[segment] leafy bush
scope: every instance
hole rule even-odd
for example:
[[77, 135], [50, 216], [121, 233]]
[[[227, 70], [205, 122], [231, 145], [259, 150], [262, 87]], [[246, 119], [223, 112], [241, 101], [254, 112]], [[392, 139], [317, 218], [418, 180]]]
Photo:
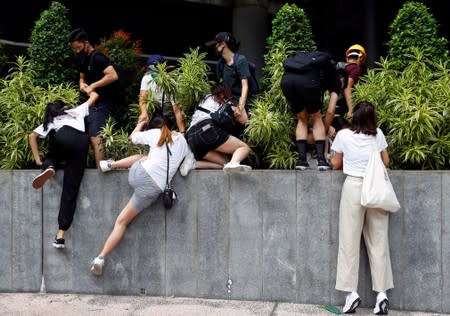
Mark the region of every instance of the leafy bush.
[[[6, 78], [0, 80], [0, 167], [6, 169], [16, 169], [34, 167], [34, 158], [28, 143], [28, 136], [36, 127], [42, 123], [46, 105], [50, 102], [60, 99], [70, 105], [74, 105], [78, 99], [79, 95], [77, 90], [70, 84], [62, 84], [55, 86], [48, 85], [47, 88], [36, 85], [35, 77], [35, 73], [28, 68], [29, 64], [23, 56], [19, 56], [14, 67]], [[47, 142], [44, 141], [39, 143], [41, 154], [47, 153]]]
[[394, 20], [389, 27], [390, 39], [388, 43], [388, 57], [392, 63], [391, 68], [399, 70], [403, 70], [411, 61], [411, 55], [414, 47], [419, 48], [423, 53], [425, 58], [435, 62], [444, 61], [448, 59], [448, 52], [447, 47], [448, 43], [447, 39], [438, 36], [438, 26], [437, 22], [424, 4], [417, 2], [406, 2], [399, 11]]
[[264, 70], [265, 76], [262, 81], [263, 91], [254, 101], [250, 111], [250, 119], [245, 131], [245, 139], [253, 148], [260, 166], [278, 169], [292, 169], [295, 165], [297, 158], [297, 153], [294, 146], [296, 120], [282, 92], [280, 84], [284, 72], [283, 65], [284, 60], [293, 52], [298, 50], [311, 51], [316, 49], [316, 45], [313, 39], [309, 20], [304, 11], [293, 4], [285, 4], [277, 13], [272, 23], [272, 34], [267, 40], [268, 52], [265, 56], [265, 66]]
[[355, 86], [354, 98], [356, 102], [366, 100], [373, 103], [376, 109], [380, 127], [386, 135], [393, 169], [411, 169], [418, 170], [441, 169], [449, 169], [450, 165], [450, 113], [450, 82], [448, 62], [433, 62], [425, 57], [425, 52], [415, 47], [412, 54], [406, 55], [410, 62], [402, 72], [395, 69], [395, 63], [387, 59], [382, 59], [377, 68], [369, 70], [367, 75], [361, 78], [361, 83]]
[[179, 67], [177, 68], [175, 73], [176, 87], [175, 98], [186, 115], [185, 120], [192, 115], [195, 109], [202, 98], [210, 92], [210, 87], [211, 83], [208, 79], [211, 71], [208, 65], [204, 61], [207, 53], [199, 53], [199, 47], [194, 49], [190, 49], [189, 53], [184, 54], [184, 56], [178, 60]]
[[[266, 66], [263, 70], [265, 77], [267, 76], [269, 71], [267, 67], [270, 67], [271, 53], [272, 49], [281, 41], [284, 41], [287, 51], [312, 51], [316, 49], [316, 44], [313, 37], [310, 21], [304, 10], [296, 5], [285, 3], [280, 9], [272, 21], [272, 28], [271, 35], [266, 40], [266, 48], [268, 53], [264, 56], [264, 60]], [[267, 81], [264, 77], [261, 84], [263, 89], [269, 85]]]
[[67, 38], [71, 28], [67, 15], [68, 11], [60, 2], [53, 1], [49, 9], [42, 12], [40, 18], [35, 24], [30, 39], [30, 45], [28, 48], [29, 64], [30, 70], [34, 72], [34, 79], [38, 85], [45, 86], [48, 84], [59, 84], [65, 82], [76, 82], [77, 73], [72, 64], [73, 51]]
[[143, 72], [139, 64], [139, 57], [142, 52], [140, 40], [133, 40], [130, 33], [120, 30], [112, 33], [109, 38], [101, 38], [99, 44], [94, 47], [108, 57], [118, 66], [119, 76], [122, 76], [119, 83], [124, 90], [124, 96], [117, 103], [113, 110], [112, 116], [114, 117], [116, 126], [128, 130], [135, 126], [130, 117], [130, 105], [136, 103], [140, 87], [140, 81], [143, 75]]

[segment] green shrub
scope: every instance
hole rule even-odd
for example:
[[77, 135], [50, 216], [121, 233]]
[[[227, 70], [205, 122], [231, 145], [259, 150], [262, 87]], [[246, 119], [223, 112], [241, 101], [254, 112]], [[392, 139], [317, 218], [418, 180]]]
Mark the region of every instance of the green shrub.
[[[34, 77], [35, 73], [28, 68], [28, 63], [23, 56], [19, 56], [14, 67], [6, 78], [0, 80], [0, 167], [4, 169], [16, 169], [34, 167], [34, 159], [28, 141], [28, 135], [38, 126], [42, 124], [45, 108], [48, 103], [59, 99], [71, 105], [76, 105], [79, 96], [78, 91], [70, 84], [62, 84], [54, 86], [49, 85], [45, 88], [37, 85]], [[47, 139], [39, 144], [41, 152], [44, 156], [47, 151]]]
[[201, 99], [210, 92], [211, 83], [208, 79], [211, 71], [209, 67], [205, 62], [206, 53], [199, 53], [199, 47], [194, 49], [190, 49], [189, 53], [184, 54], [184, 56], [178, 60], [179, 67], [175, 71], [176, 88], [175, 97], [181, 108], [186, 115], [185, 120], [186, 126], [188, 126], [189, 120]]
[[114, 107], [112, 115], [114, 119], [117, 128], [123, 128], [127, 130], [134, 128], [134, 121], [132, 120], [130, 110], [133, 104], [137, 102], [140, 88], [140, 82], [143, 75], [143, 72], [139, 63], [139, 57], [142, 52], [140, 40], [133, 40], [130, 33], [120, 30], [114, 32], [107, 38], [101, 38], [99, 44], [94, 47], [112, 60], [118, 67], [119, 75], [123, 77], [120, 80], [120, 85], [124, 90], [124, 94]]
[[361, 83], [355, 86], [354, 98], [356, 102], [366, 100], [373, 103], [377, 111], [378, 121], [381, 128], [386, 135], [391, 161], [391, 168], [398, 169], [428, 170], [433, 169], [450, 169], [450, 82], [448, 62], [434, 62], [425, 57], [425, 51], [414, 48], [412, 54], [406, 56], [410, 61], [403, 72], [396, 70], [393, 61], [382, 59], [377, 68], [370, 69], [365, 77], [361, 77]]
[[448, 59], [448, 52], [447, 47], [448, 43], [447, 39], [438, 36], [438, 26], [437, 22], [424, 4], [417, 2], [406, 2], [399, 11], [397, 15], [389, 27], [390, 40], [387, 44], [388, 48], [388, 57], [392, 63], [391, 68], [399, 70], [403, 70], [411, 61], [411, 55], [414, 47], [419, 48], [423, 53], [425, 58], [435, 62], [444, 61]]
[[39, 19], [35, 24], [30, 39], [30, 45], [28, 48], [29, 64], [30, 70], [34, 72], [34, 79], [38, 85], [45, 87], [48, 84], [59, 84], [65, 82], [77, 82], [78, 74], [72, 64], [72, 60], [73, 52], [68, 41], [68, 37], [71, 27], [67, 15], [68, 11], [60, 2], [53, 1], [49, 9], [42, 12]]
[[254, 101], [250, 111], [250, 117], [248, 125], [245, 131], [245, 139], [254, 150], [252, 157], [256, 155], [256, 162], [261, 168], [288, 169], [294, 168], [297, 158], [297, 153], [294, 146], [296, 119], [282, 92], [280, 85], [281, 79], [284, 73], [283, 62], [292, 52], [300, 50], [305, 51], [311, 51], [316, 49], [316, 45], [313, 39], [309, 20], [304, 11], [293, 4], [285, 4], [277, 13], [272, 23], [272, 34], [267, 40], [267, 47], [268, 51], [265, 57], [264, 77], [262, 81], [263, 91]]

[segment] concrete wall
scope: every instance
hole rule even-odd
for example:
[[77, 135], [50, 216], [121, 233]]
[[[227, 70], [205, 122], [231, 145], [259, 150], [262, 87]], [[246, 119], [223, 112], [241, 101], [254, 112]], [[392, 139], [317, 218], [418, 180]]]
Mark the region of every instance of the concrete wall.
[[[201, 297], [280, 301], [302, 303], [343, 305], [344, 293], [334, 290], [338, 241], [338, 210], [341, 186], [344, 178], [341, 172], [253, 170], [249, 175], [226, 175], [222, 171], [204, 170], [191, 172], [188, 177], [175, 176], [174, 182], [180, 200], [173, 209], [165, 211], [160, 201], [142, 213], [130, 226], [121, 244], [109, 257], [102, 278], [90, 274], [90, 263], [100, 250], [119, 212], [128, 200], [131, 192], [127, 182], [127, 170], [104, 173], [89, 169], [84, 176], [73, 225], [66, 235], [66, 250], [57, 250], [51, 246], [57, 227], [57, 217], [63, 172], [59, 172], [40, 190], [33, 190], [30, 184], [38, 170], [0, 170], [0, 292], [49, 292]], [[391, 215], [390, 240], [395, 286], [388, 294], [392, 309], [450, 312], [450, 222], [450, 171], [390, 171], [391, 178], [402, 206], [399, 212]], [[364, 251], [361, 260], [359, 292], [365, 307], [373, 306], [376, 296], [371, 290], [370, 272]]]

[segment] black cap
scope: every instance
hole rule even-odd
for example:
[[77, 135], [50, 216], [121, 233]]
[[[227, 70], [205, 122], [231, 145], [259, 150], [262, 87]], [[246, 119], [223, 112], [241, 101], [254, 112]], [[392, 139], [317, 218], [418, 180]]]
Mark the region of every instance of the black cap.
[[209, 41], [204, 44], [207, 46], [213, 46], [217, 44], [218, 43], [224, 42], [228, 44], [233, 40], [233, 36], [228, 32], [221, 32], [216, 35], [214, 40]]

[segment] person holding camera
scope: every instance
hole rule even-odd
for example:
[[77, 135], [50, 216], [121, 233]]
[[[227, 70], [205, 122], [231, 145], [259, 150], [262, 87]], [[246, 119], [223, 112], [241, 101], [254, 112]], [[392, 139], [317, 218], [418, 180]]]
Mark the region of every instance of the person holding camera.
[[[124, 235], [127, 227], [142, 210], [152, 205], [158, 198], [165, 189], [167, 179], [169, 183], [177, 171], [180, 164], [187, 154], [189, 150], [187, 143], [184, 137], [181, 133], [170, 130], [164, 117], [158, 115], [154, 117], [149, 124], [150, 129], [143, 131], [142, 130], [146, 123], [140, 119], [130, 136], [131, 141], [135, 144], [148, 145], [150, 148], [148, 155], [134, 162], [129, 172], [129, 184], [134, 190], [133, 194], [128, 202], [116, 219], [114, 227], [98, 256], [94, 258], [91, 268], [92, 273], [99, 275], [103, 274], [103, 269], [105, 262], [105, 258], [117, 247]], [[167, 151], [169, 151], [169, 165], [168, 180], [167, 176]], [[131, 156], [128, 163], [138, 156]]]
[[[207, 95], [200, 103], [192, 117], [191, 123], [187, 131], [186, 137], [190, 148], [192, 152], [188, 154], [180, 167], [180, 172], [182, 176], [186, 176], [191, 169], [222, 169], [227, 173], [244, 173], [251, 170], [250, 166], [241, 164], [241, 161], [248, 157], [250, 153], [250, 147], [241, 140], [219, 126], [212, 119], [210, 115], [232, 99], [231, 88], [224, 82], [213, 84], [211, 90], [211, 94]], [[242, 124], [238, 118], [240, 112], [235, 112], [235, 116], [238, 126]], [[227, 155], [231, 155], [230, 161]]]

